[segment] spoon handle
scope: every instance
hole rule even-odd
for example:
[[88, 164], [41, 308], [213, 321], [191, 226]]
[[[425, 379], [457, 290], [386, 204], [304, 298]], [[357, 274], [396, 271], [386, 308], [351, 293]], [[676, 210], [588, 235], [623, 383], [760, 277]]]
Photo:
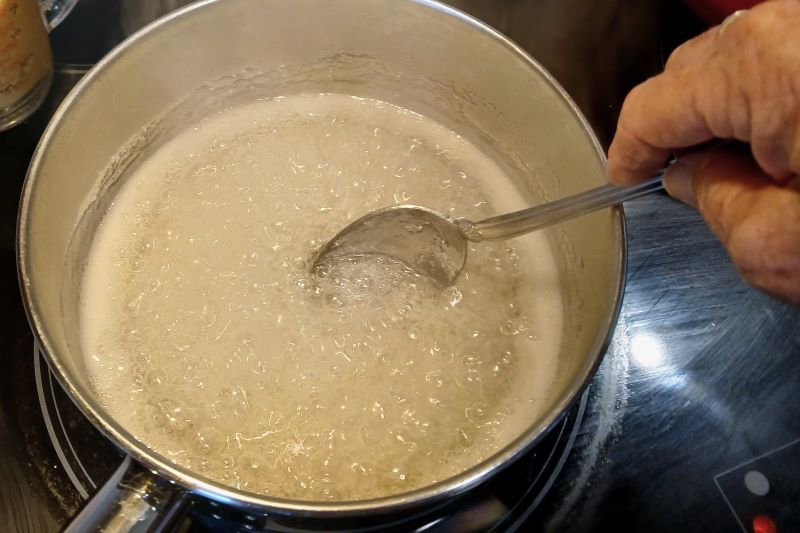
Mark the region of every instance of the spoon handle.
[[606, 185], [556, 201], [472, 223], [466, 232], [469, 239], [473, 241], [506, 239], [518, 236], [607, 207], [613, 206], [621, 203], [662, 189], [663, 172], [637, 185], [625, 187]]

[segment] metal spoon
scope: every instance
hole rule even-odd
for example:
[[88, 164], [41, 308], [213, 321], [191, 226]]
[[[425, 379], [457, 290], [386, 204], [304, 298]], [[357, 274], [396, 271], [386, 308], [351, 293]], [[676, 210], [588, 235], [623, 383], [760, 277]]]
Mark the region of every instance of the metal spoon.
[[337, 260], [375, 255], [387, 256], [403, 263], [443, 286], [452, 285], [462, 271], [467, 257], [468, 241], [499, 240], [515, 237], [662, 189], [663, 172], [636, 186], [624, 187], [606, 185], [569, 197], [541, 205], [475, 222], [464, 219], [453, 219], [436, 211], [416, 205], [400, 205], [376, 210], [352, 222], [323, 246], [316, 255], [312, 269], [320, 269]]

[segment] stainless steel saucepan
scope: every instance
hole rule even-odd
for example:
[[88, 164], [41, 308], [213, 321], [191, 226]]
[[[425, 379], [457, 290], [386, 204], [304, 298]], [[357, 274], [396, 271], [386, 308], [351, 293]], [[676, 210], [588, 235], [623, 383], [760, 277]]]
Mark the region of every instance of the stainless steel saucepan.
[[480, 484], [529, 449], [557, 420], [590, 379], [607, 345], [619, 308], [624, 279], [625, 243], [621, 208], [607, 209], [549, 230], [547, 235], [556, 251], [565, 305], [565, 331], [557, 373], [547, 411], [505, 448], [461, 474], [415, 491], [371, 500], [324, 503], [278, 499], [237, 490], [179, 466], [141, 444], [101, 406], [85, 371], [77, 324], [78, 286], [87, 243], [117, 186], [138, 163], [180, 129], [237, 102], [298, 92], [340, 92], [392, 102], [432, 117], [477, 144], [506, 170], [531, 205], [577, 193], [604, 183], [604, 155], [584, 119], [558, 84], [517, 46], [487, 26], [440, 3], [423, 0], [210, 0], [189, 6], [145, 28], [115, 49], [84, 77], [56, 112], [34, 155], [22, 195], [18, 231], [19, 274], [28, 317], [50, 365], [83, 413], [129, 457], [115, 476], [86, 507], [72, 527], [123, 530], [167, 527], [179, 518], [193, 499], [202, 498], [249, 513], [331, 519], [381, 513], [389, 514], [441, 502]]

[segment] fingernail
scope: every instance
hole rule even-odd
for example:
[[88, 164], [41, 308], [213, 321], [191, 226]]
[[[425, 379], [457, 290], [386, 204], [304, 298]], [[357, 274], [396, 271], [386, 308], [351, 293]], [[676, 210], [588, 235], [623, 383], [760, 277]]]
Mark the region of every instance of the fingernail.
[[669, 167], [665, 172], [663, 181], [666, 191], [673, 197], [687, 204], [696, 208], [697, 204], [694, 195], [692, 185], [692, 170], [686, 165], [678, 161]]

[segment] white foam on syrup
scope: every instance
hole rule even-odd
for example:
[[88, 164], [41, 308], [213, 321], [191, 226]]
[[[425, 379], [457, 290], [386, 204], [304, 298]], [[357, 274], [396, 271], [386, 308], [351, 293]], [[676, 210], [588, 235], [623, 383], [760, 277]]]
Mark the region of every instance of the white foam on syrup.
[[383, 102], [334, 94], [308, 94], [256, 102], [220, 113], [176, 137], [142, 164], [123, 186], [94, 238], [81, 290], [81, 330], [83, 350], [94, 385], [109, 412], [136, 437], [172, 461], [232, 487], [273, 496], [316, 501], [365, 499], [408, 491], [460, 473], [505, 446], [541, 415], [556, 371], [562, 324], [562, 305], [555, 262], [545, 236], [536, 234], [506, 242], [473, 244], [465, 271], [454, 286], [440, 291], [406, 269], [396, 268], [318, 279], [308, 274], [308, 260], [315, 249], [349, 222], [374, 209], [400, 203], [415, 203], [474, 220], [526, 205], [509, 180], [491, 160], [463, 138], [427, 118]]

